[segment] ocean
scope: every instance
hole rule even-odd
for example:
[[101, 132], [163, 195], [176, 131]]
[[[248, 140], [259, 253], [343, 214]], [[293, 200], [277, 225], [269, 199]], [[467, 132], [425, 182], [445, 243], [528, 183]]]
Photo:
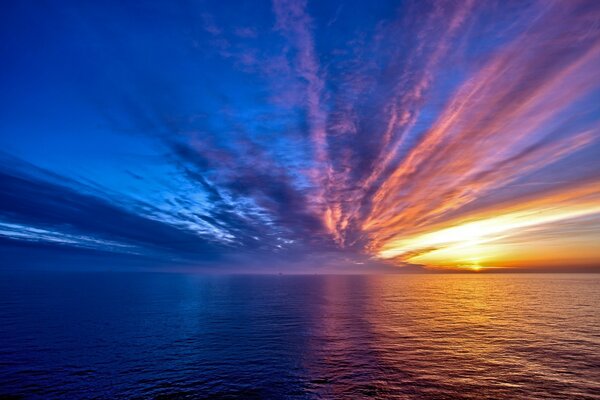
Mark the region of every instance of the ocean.
[[600, 399], [600, 274], [451, 274], [336, 276], [313, 275], [301, 276], [212, 276], [158, 273], [30, 273], [0, 274], [0, 398], [47, 399], [497, 399]]

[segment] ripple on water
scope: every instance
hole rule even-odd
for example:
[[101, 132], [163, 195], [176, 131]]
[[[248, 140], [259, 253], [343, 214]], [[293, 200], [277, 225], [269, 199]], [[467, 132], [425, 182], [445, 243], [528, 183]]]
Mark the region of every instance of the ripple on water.
[[17, 398], [124, 398], [299, 399], [336, 398], [528, 399], [567, 398], [600, 399], [600, 316], [596, 305], [600, 303], [600, 275], [467, 275], [206, 277], [162, 274], [58, 274], [3, 275], [0, 284], [0, 394]]

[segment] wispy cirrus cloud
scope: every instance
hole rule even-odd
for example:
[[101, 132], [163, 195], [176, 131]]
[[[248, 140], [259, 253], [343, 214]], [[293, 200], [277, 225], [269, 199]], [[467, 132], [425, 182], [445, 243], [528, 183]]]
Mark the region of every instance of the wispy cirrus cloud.
[[[573, 132], [571, 115], [576, 111], [573, 107], [599, 89], [592, 82], [598, 82], [597, 67], [600, 63], [600, 42], [585, 31], [573, 32], [570, 25], [558, 26], [565, 13], [575, 18], [588, 19], [577, 7], [555, 4], [542, 11], [537, 22], [511, 42], [502, 47], [490, 57], [489, 61], [459, 87], [438, 119], [398, 165], [374, 195], [370, 214], [363, 224], [364, 229], [374, 231], [372, 245], [375, 249], [391, 237], [434, 223], [446, 214], [474, 201], [490, 192], [593, 143], [598, 137], [598, 125], [593, 123], [585, 132]], [[589, 111], [598, 112], [597, 107], [592, 105]]]

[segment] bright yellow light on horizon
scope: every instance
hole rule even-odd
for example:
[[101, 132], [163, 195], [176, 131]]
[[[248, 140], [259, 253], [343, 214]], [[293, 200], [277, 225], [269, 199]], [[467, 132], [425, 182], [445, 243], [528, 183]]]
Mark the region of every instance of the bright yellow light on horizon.
[[495, 261], [506, 260], [506, 246], [496, 243], [503, 239], [527, 232], [531, 228], [589, 215], [600, 213], [600, 203], [596, 192], [589, 196], [562, 198], [556, 203], [551, 202], [552, 198], [523, 205], [520, 209], [495, 210], [496, 215], [486, 215], [472, 216], [467, 220], [455, 221], [437, 229], [407, 237], [394, 239], [387, 242], [378, 253], [379, 257], [386, 259], [396, 258], [400, 260], [435, 266], [450, 266], [479, 272], [483, 267], [479, 264], [494, 265]]

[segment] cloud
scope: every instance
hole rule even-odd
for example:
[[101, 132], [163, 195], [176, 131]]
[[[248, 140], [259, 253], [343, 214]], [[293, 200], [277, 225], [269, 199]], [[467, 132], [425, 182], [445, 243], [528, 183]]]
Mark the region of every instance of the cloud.
[[[87, 248], [118, 253], [135, 253], [142, 250], [146, 253], [153, 254], [160, 258], [174, 258], [199, 257], [203, 259], [216, 259], [223, 253], [223, 246], [200, 237], [192, 233], [125, 209], [86, 192], [83, 185], [71, 186], [52, 183], [44, 170], [21, 164], [18, 169], [6, 164], [14, 160], [3, 159], [0, 180], [2, 187], [0, 194], [0, 217], [3, 227], [2, 236], [15, 240], [24, 239], [30, 242], [49, 242], [67, 246]], [[24, 167], [30, 171], [23, 171]]]

